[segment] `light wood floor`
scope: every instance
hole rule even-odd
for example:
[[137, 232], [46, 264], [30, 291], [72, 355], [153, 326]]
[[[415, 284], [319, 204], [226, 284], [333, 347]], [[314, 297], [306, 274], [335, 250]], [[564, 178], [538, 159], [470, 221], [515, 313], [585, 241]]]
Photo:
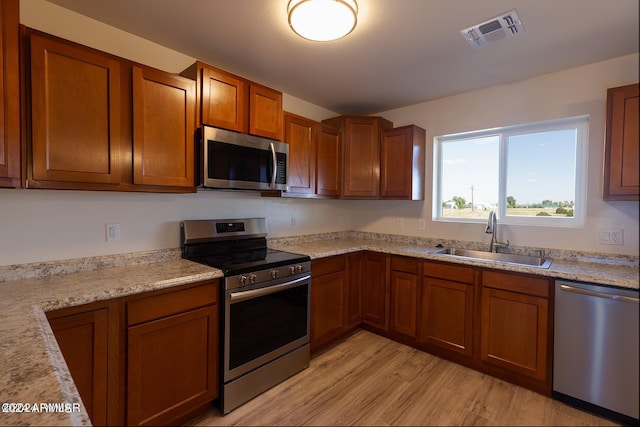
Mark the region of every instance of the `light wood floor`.
[[224, 417], [216, 407], [189, 423], [202, 426], [237, 425], [277, 425], [281, 426], [300, 425], [332, 426], [353, 425], [370, 425], [385, 426], [434, 425], [577, 426], [606, 426], [617, 425], [607, 420], [576, 409], [536, 393], [395, 342], [363, 330], [359, 330], [343, 341], [314, 357], [309, 368], [271, 389]]

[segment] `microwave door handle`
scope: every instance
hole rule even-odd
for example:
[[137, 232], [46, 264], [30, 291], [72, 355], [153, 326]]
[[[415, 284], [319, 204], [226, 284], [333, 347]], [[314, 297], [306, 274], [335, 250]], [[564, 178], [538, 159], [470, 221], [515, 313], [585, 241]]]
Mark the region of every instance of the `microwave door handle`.
[[273, 142], [270, 142], [269, 145], [270, 150], [272, 154], [273, 169], [273, 173], [271, 181], [271, 188], [274, 188], [278, 170], [277, 163], [277, 159], [275, 149]]

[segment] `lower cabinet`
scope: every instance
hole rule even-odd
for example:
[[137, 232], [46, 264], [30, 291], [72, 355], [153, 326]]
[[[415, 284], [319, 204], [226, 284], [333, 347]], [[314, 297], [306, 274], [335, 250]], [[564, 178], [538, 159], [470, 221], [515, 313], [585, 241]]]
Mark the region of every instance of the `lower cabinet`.
[[47, 314], [51, 327], [72, 377], [93, 425], [107, 425], [108, 358], [108, 308], [104, 307], [67, 315], [73, 310], [61, 310]]
[[388, 331], [388, 318], [389, 302], [387, 272], [387, 256], [383, 254], [371, 252], [364, 252], [362, 284], [362, 322], [376, 330]]
[[418, 288], [418, 272], [419, 264], [418, 260], [409, 258], [392, 256], [391, 258], [390, 281], [389, 285], [390, 289], [390, 331], [412, 338], [416, 338], [417, 334], [417, 314], [418, 300], [417, 296]]
[[218, 280], [211, 280], [187, 285], [49, 312], [47, 317], [82, 400], [94, 425], [174, 425], [192, 415], [218, 397], [219, 324], [218, 291]]
[[311, 353], [316, 352], [360, 326], [361, 322], [361, 283], [363, 256], [361, 252], [339, 255], [318, 259], [312, 261], [311, 314], [310, 327]]
[[474, 298], [474, 271], [470, 267], [450, 265], [427, 261], [423, 263], [424, 273], [418, 316], [419, 320], [419, 342], [424, 344], [431, 350], [442, 350], [456, 353], [471, 358], [473, 354]]
[[311, 351], [314, 352], [339, 336], [344, 332], [347, 323], [346, 316], [346, 300], [347, 295], [346, 268], [346, 258], [343, 254], [313, 261], [312, 266], [313, 276], [311, 290], [311, 322], [310, 329]]
[[549, 296], [550, 292], [550, 283], [548, 279], [515, 274], [490, 271], [482, 271], [482, 310], [481, 323], [480, 358], [483, 363], [506, 370], [510, 373], [532, 378], [549, 385], [551, 380], [550, 345], [551, 341]]
[[547, 395], [551, 395], [551, 387], [553, 304], [550, 279], [533, 275], [402, 256], [363, 251], [356, 253], [313, 260], [313, 275], [311, 313], [312, 349], [316, 351], [359, 326], [371, 331], [480, 371]]
[[128, 345], [127, 354], [127, 425], [169, 425], [188, 416], [218, 396], [217, 370], [218, 364], [218, 286], [204, 285], [188, 289], [143, 297], [127, 302]]

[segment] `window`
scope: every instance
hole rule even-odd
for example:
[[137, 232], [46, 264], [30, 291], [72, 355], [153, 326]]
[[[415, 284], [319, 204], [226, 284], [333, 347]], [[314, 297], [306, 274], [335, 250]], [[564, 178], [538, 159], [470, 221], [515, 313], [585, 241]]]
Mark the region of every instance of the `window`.
[[583, 225], [585, 205], [586, 159], [588, 136], [588, 116], [571, 118], [442, 136], [434, 138], [434, 220], [445, 221], [485, 221], [492, 210], [496, 212], [502, 223], [511, 224], [577, 227]]

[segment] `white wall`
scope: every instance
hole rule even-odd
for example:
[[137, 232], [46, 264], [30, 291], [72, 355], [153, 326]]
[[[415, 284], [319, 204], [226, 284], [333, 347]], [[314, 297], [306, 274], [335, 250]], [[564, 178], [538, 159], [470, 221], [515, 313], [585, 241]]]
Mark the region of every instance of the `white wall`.
[[[427, 177], [432, 175], [433, 136], [581, 115], [589, 115], [588, 181], [587, 186], [587, 214], [584, 228], [552, 228], [513, 226], [500, 226], [501, 239], [508, 239], [515, 245], [638, 255], [638, 202], [606, 202], [602, 200], [603, 163], [606, 99], [606, 89], [638, 82], [638, 53], [585, 66], [544, 75], [523, 81], [465, 93], [378, 114], [394, 122], [395, 126], [415, 124], [427, 130]], [[484, 234], [484, 225], [436, 222], [432, 220], [432, 190], [428, 184], [426, 202], [385, 202], [383, 210], [378, 202], [359, 202], [352, 205], [353, 228], [370, 231], [489, 242], [490, 236]], [[604, 228], [622, 228], [624, 232], [624, 246], [599, 245], [597, 232]], [[397, 216], [405, 217], [405, 228], [400, 230], [395, 228]], [[420, 217], [426, 220], [426, 230], [417, 230]]]
[[[481, 241], [487, 238], [481, 225], [440, 224], [431, 222], [431, 202], [298, 200], [264, 199], [252, 193], [208, 192], [181, 195], [40, 190], [0, 190], [0, 265], [4, 265], [179, 247], [178, 221], [185, 219], [263, 216], [267, 218], [270, 237], [358, 229], [369, 231], [453, 239]], [[544, 76], [522, 82], [469, 93], [382, 113], [398, 126], [414, 123], [426, 129], [429, 141], [434, 135], [590, 113], [590, 130], [588, 212], [586, 228], [577, 230], [510, 227], [501, 234], [517, 245], [573, 249], [601, 252], [638, 254], [638, 204], [627, 202], [603, 202], [600, 197], [605, 88], [638, 81], [638, 56], [634, 55]], [[170, 72], [179, 72], [193, 62], [192, 58], [84, 17], [42, 0], [21, 0], [21, 22], [25, 25]], [[284, 93], [284, 109], [317, 120], [333, 116], [332, 112]], [[596, 231], [599, 227], [624, 227], [625, 247], [598, 246]], [[105, 223], [120, 223], [122, 240], [107, 243], [105, 237]], [[405, 217], [405, 228], [401, 230], [395, 228], [395, 217]], [[427, 219], [426, 231], [417, 231], [418, 218]], [[427, 172], [431, 172], [431, 160], [427, 158]], [[291, 227], [291, 217], [295, 218], [296, 228]]]

